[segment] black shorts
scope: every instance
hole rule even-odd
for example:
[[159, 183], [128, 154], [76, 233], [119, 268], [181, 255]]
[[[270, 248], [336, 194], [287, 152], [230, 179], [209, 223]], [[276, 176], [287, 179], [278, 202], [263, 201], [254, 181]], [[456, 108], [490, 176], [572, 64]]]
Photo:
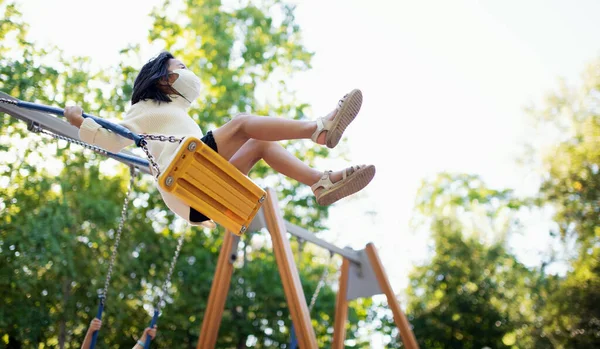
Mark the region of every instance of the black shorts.
[[[194, 209], [195, 208], [190, 207], [190, 211], [189, 218], [190, 222], [199, 223], [210, 220], [208, 217]], [[218, 152], [217, 144], [213, 136], [212, 131], [208, 131], [206, 135], [201, 138], [201, 141], [207, 145], [216, 152]]]

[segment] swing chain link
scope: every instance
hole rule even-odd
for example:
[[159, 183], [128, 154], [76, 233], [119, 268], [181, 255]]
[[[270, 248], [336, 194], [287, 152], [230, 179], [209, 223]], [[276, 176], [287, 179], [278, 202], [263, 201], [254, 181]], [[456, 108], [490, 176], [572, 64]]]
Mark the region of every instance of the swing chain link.
[[[130, 179], [127, 191], [125, 195], [124, 202], [122, 207], [120, 220], [112, 249], [112, 253], [108, 268], [103, 291], [100, 296], [103, 306], [107, 298], [108, 290], [121, 237], [128, 210], [129, 201], [129, 197], [132, 191], [135, 177], [135, 167], [130, 166]], [[158, 179], [160, 173], [160, 169], [156, 160], [148, 148], [147, 140], [175, 143], [181, 143], [185, 137], [178, 138], [173, 136], [141, 134], [142, 141], [140, 146], [148, 158], [156, 179]], [[76, 144], [100, 154], [104, 155], [108, 155], [108, 151], [102, 148], [65, 136], [59, 135], [48, 131], [33, 122], [29, 127], [33, 132], [45, 134], [56, 139], [62, 140]], [[178, 240], [177, 248], [174, 255], [156, 307], [160, 311], [161, 304], [164, 296], [170, 283], [172, 275], [184, 241], [185, 235], [183, 232]], [[4, 98], [0, 98], [0, 103], [18, 105], [18, 101]]]
[[[316, 303], [318, 297], [322, 288], [325, 284], [325, 281], [329, 273], [329, 271], [328, 264], [326, 264], [323, 272], [314, 293], [313, 293], [310, 304], [308, 309], [310, 314]], [[330, 258], [328, 259], [332, 259], [333, 253], [330, 253]]]
[[130, 168], [130, 179], [127, 191], [125, 197], [121, 212], [121, 215], [119, 224], [112, 249], [112, 253], [105, 282], [104, 288], [101, 295], [103, 305], [106, 299], [109, 285], [113, 270], [113, 267], [116, 259], [118, 246], [119, 246], [122, 231], [125, 223], [126, 217], [128, 211], [129, 197], [132, 191], [133, 186], [135, 178], [135, 169], [132, 165]]
[[[132, 191], [135, 177], [135, 167], [131, 166], [130, 169], [130, 179], [121, 212], [121, 215], [119, 224], [112, 249], [112, 253], [103, 290], [100, 296], [102, 304], [104, 305], [106, 300], [109, 286], [120, 240], [126, 217], [128, 211], [129, 197]], [[50, 132], [40, 127], [39, 125], [32, 123], [29, 127], [31, 131], [47, 135], [59, 140], [63, 140], [72, 143], [76, 144], [100, 154], [104, 155], [108, 155], [108, 152], [104, 149], [75, 139]]]
[[18, 106], [18, 100], [16, 100], [5, 98], [0, 98], [0, 103], [9, 104], [16, 106]]
[[147, 134], [140, 134], [142, 141], [140, 142], [140, 146], [146, 155], [150, 163], [156, 181], [160, 175], [160, 169], [156, 159], [151, 153], [148, 147], [147, 140], [175, 143], [180, 143], [185, 137], [178, 138], [174, 136], [157, 135]]
[[320, 279], [316, 289], [312, 296], [311, 301], [309, 305], [309, 313], [311, 313], [316, 303], [316, 302], [321, 290], [325, 283], [325, 280], [328, 275], [329, 271], [327, 267], [327, 265]]
[[176, 250], [172, 260], [170, 266], [168, 273], [163, 285], [161, 293], [160, 293], [156, 308], [160, 312], [162, 302], [163, 298], [167, 291], [167, 288], [170, 283], [173, 272], [179, 255], [182, 247], [185, 235], [183, 231], [178, 239]]
[[76, 144], [85, 148], [93, 151], [99, 154], [107, 156], [108, 152], [104, 149], [81, 141], [76, 139], [61, 135], [50, 132], [42, 128], [34, 123], [30, 125], [30, 130], [34, 132], [44, 134], [52, 137], [59, 140], [63, 140], [71, 143]]
[[140, 138], [141, 137], [146, 140], [150, 140], [157, 141], [175, 143], [179, 143], [184, 139], [183, 137], [179, 138], [175, 136], [156, 135], [150, 134], [140, 134]]

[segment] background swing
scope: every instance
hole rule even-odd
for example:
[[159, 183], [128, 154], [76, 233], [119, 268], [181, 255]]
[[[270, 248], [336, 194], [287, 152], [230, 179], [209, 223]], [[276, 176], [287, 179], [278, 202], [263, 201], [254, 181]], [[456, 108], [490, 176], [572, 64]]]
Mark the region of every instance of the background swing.
[[[175, 195], [192, 207], [206, 215], [229, 230], [240, 234], [244, 233], [265, 199], [265, 192], [228, 162], [198, 139], [194, 137], [177, 138], [172, 136], [154, 135], [138, 135], [123, 127], [100, 118], [84, 113], [84, 117], [93, 119], [102, 126], [122, 136], [133, 140], [137, 146], [141, 147], [147, 156], [155, 178], [163, 189]], [[135, 173], [135, 168], [130, 165], [130, 179], [124, 201], [103, 290], [99, 296], [99, 305], [96, 318], [101, 319], [106, 302], [109, 285], [128, 208], [129, 196], [132, 192]], [[166, 141], [180, 144], [177, 153], [162, 176], [158, 165], [147, 147], [147, 140]], [[48, 135], [54, 138], [77, 144], [102, 155], [112, 155], [113, 158], [132, 161], [139, 165], [147, 165], [136, 158], [121, 154], [113, 154], [101, 148], [70, 137], [59, 135], [45, 130], [35, 123], [30, 123], [28, 127], [31, 131]], [[162, 299], [170, 280], [183, 243], [184, 235], [183, 232], [178, 239], [177, 247], [161, 291], [157, 300], [150, 326], [151, 329], [157, 322], [162, 303]], [[9, 104], [22, 108], [46, 112], [56, 115], [64, 115], [63, 109], [5, 98], [0, 98], [0, 103]], [[99, 332], [95, 330], [89, 349], [95, 349]], [[146, 349], [150, 347], [151, 338], [148, 334], [144, 346]]]
[[[129, 197], [132, 193], [136, 170], [134, 166], [130, 166], [130, 179], [125, 196], [118, 227], [113, 245], [107, 273], [103, 289], [99, 296], [99, 304], [96, 317], [101, 320], [106, 303], [108, 291], [114, 265], [116, 260], [117, 252], [128, 211]], [[161, 291], [155, 305], [152, 319], [150, 325], [150, 329], [157, 323], [162, 305], [162, 299], [170, 282], [174, 268], [183, 244], [184, 234], [182, 233], [178, 239], [177, 246]], [[108, 153], [103, 149], [72, 138], [55, 134], [47, 131], [36, 125], [31, 125], [30, 130], [36, 132], [48, 135], [54, 138], [80, 145], [97, 153], [105, 155]], [[94, 349], [96, 345], [99, 331], [94, 331], [90, 345], [90, 349]], [[148, 334], [144, 343], [144, 348], [148, 349], [152, 338]]]

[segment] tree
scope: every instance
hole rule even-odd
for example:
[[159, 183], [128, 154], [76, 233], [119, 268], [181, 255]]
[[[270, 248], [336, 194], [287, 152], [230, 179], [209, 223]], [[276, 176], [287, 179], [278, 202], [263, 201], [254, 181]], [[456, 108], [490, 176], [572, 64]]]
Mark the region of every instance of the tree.
[[582, 76], [582, 86], [574, 88], [562, 82], [559, 89], [548, 94], [543, 105], [530, 107], [528, 111], [534, 121], [538, 131], [557, 135], [546, 147], [536, 149], [535, 155], [541, 155], [542, 181], [538, 197], [540, 206], [550, 206], [555, 210], [554, 220], [558, 228], [551, 233], [559, 236], [566, 240], [576, 240], [576, 249], [570, 261], [570, 269], [558, 292], [553, 295], [546, 310], [547, 330], [556, 347], [577, 347], [584, 348], [600, 346], [600, 253], [600, 151], [598, 146], [600, 138], [600, 95], [600, 59], [596, 59], [587, 68]]
[[[63, 348], [78, 348], [87, 325], [95, 313], [98, 292], [102, 289], [118, 220], [128, 181], [127, 170], [78, 147], [30, 134], [23, 125], [6, 115], [0, 115], [0, 125], [8, 136], [0, 141], [0, 208], [4, 211], [0, 221], [0, 291], [5, 305], [0, 310], [0, 340], [9, 347], [20, 348], [41, 344]], [[307, 105], [295, 100], [285, 83], [286, 76], [308, 68], [311, 55], [300, 43], [300, 30], [294, 22], [293, 8], [278, 1], [258, 7], [250, 4], [227, 9], [218, 1], [185, 1], [176, 14], [165, 14], [175, 3], [168, 1], [153, 13], [154, 23], [149, 35], [152, 42], [162, 42], [186, 62], [203, 80], [208, 87], [191, 113], [204, 130], [223, 123], [235, 112], [249, 111], [303, 118]], [[99, 344], [103, 347], [127, 347], [149, 322], [149, 314], [164, 279], [180, 232], [187, 235], [172, 281], [165, 296], [159, 338], [161, 347], [195, 347], [222, 238], [223, 231], [178, 230], [174, 215], [167, 210], [150, 179], [138, 177], [110, 286]], [[116, 117], [125, 109], [141, 59], [134, 68], [130, 63], [137, 55], [137, 44], [123, 50], [123, 61], [114, 69], [91, 66], [89, 58], [66, 57], [56, 47], [43, 50], [27, 40], [27, 26], [21, 19], [16, 6], [0, 0], [5, 15], [0, 23], [0, 90], [20, 99], [54, 105], [71, 101], [103, 117]], [[221, 331], [219, 347], [284, 347], [289, 339], [289, 315], [271, 252], [263, 246], [253, 246], [250, 234], [243, 243], [245, 267], [236, 271]], [[281, 181], [280, 191], [286, 219], [319, 231], [328, 210], [316, 205], [309, 189], [300, 189], [296, 182]], [[334, 300], [333, 292], [327, 286], [313, 314], [320, 343], [328, 344]], [[308, 252], [299, 264], [306, 295], [311, 295], [323, 267]], [[275, 100], [260, 104], [253, 91], [260, 86], [273, 87]], [[292, 150], [309, 163], [327, 151], [310, 149], [303, 146]], [[260, 163], [253, 175], [258, 184], [273, 182], [272, 172]], [[50, 172], [43, 162], [53, 162], [57, 167]]]
[[417, 339], [422, 347], [431, 348], [461, 347], [466, 348], [507, 348], [517, 344], [524, 347], [547, 347], [549, 342], [535, 339], [540, 336], [542, 323], [537, 316], [554, 284], [552, 278], [547, 278], [541, 269], [528, 269], [506, 250], [505, 244], [512, 230], [519, 229], [514, 215], [522, 205], [522, 201], [515, 198], [510, 190], [494, 190], [487, 187], [479, 177], [471, 175], [456, 175], [441, 173], [433, 180], [424, 182], [418, 193], [415, 212], [415, 228], [431, 230], [433, 255], [431, 260], [414, 268], [410, 276], [407, 313]]

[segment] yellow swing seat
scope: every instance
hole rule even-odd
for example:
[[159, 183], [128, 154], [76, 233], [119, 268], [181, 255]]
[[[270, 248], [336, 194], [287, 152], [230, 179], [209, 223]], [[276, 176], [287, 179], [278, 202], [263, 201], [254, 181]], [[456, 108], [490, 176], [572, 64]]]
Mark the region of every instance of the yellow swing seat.
[[211, 148], [195, 137], [186, 137], [181, 143], [176, 154], [170, 164], [161, 174], [158, 179], [160, 187], [164, 190], [174, 195], [189, 205], [236, 235], [240, 235], [244, 233], [262, 205], [266, 197], [266, 192]]

